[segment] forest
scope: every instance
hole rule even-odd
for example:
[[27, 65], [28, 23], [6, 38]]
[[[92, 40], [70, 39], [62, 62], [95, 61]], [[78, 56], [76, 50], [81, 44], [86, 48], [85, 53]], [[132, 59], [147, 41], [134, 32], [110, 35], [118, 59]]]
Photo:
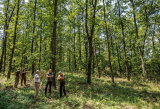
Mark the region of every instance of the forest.
[[[97, 109], [120, 108], [128, 109], [149, 108], [159, 108], [160, 104], [160, 87], [159, 83], [160, 79], [160, 0], [0, 0], [0, 102], [0, 108], [5, 108], [9, 109], [16, 108], [46, 108], [68, 109], [72, 108]], [[54, 74], [52, 85], [52, 96], [48, 98], [45, 98], [44, 93], [45, 83], [47, 79], [44, 76], [41, 80], [41, 84], [39, 94], [40, 100], [36, 101], [32, 99], [34, 95], [34, 82], [33, 77], [36, 73], [37, 69], [41, 71], [40, 75], [47, 73], [50, 68]], [[20, 86], [16, 89], [10, 86], [14, 85], [15, 77], [15, 73], [18, 68], [22, 69], [25, 68], [27, 77], [27, 86]], [[59, 100], [59, 83], [57, 80], [58, 72], [61, 71], [66, 75], [66, 90], [67, 96]]]

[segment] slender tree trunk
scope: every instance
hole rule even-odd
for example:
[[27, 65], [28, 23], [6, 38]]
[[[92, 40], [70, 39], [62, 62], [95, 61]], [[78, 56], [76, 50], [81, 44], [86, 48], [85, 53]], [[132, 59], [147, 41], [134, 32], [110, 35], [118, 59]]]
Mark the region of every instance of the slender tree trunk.
[[[94, 33], [95, 19], [96, 10], [97, 0], [95, 0], [95, 4], [93, 5], [92, 3], [93, 7], [94, 11], [93, 9], [94, 13], [93, 11], [93, 20], [94, 18], [91, 29], [91, 33], [89, 36], [88, 27], [88, 0], [86, 0], [86, 16], [85, 23], [86, 31], [89, 43], [89, 57], [88, 68], [87, 79], [87, 83], [90, 84], [91, 82], [91, 64], [93, 52], [92, 41], [93, 35]], [[93, 4], [93, 1], [92, 2]]]
[[131, 54], [130, 67], [130, 73], [132, 73], [132, 47], [131, 38], [130, 40], [130, 48]]
[[117, 51], [117, 55], [119, 67], [119, 71], [121, 76], [122, 76], [121, 68], [120, 59], [119, 55], [118, 44], [116, 40], [116, 37], [114, 37], [116, 46]]
[[[74, 26], [74, 69], [76, 72], [76, 62], [75, 49], [75, 36], [76, 38], [75, 29], [75, 25]], [[74, 23], [75, 23], [75, 19], [74, 18]]]
[[126, 58], [125, 44], [125, 37], [124, 32], [123, 21], [122, 21], [120, 9], [119, 0], [118, 1], [119, 11], [119, 15], [120, 23], [122, 31], [123, 41], [123, 46], [124, 60], [126, 68], [127, 78], [129, 82], [130, 80], [130, 75], [128, 70], [128, 66], [127, 62], [128, 62]]
[[[112, 53], [113, 58], [115, 54], [114, 53], [114, 48], [112, 38], [111, 31], [110, 33], [110, 34], [111, 41]], [[114, 59], [113, 69], [117, 68], [116, 67], [115, 61]], [[108, 30], [113, 31], [111, 29]], [[113, 70], [113, 74], [114, 76], [114, 72]]]
[[[84, 37], [84, 41], [85, 41], [85, 55], [86, 55], [86, 74], [88, 70], [87, 62], [88, 62], [87, 59], [88, 59], [88, 48], [87, 47], [88, 45], [87, 45], [87, 42], [85, 37], [85, 34], [84, 34], [84, 25], [83, 25], [83, 37]], [[82, 21], [83, 21], [83, 13], [82, 13]], [[83, 11], [82, 11], [83, 12]]]
[[[7, 4], [5, 16], [6, 17], [5, 20], [4, 32], [5, 34], [3, 38], [3, 40], [2, 53], [0, 63], [0, 73], [2, 69], [3, 60], [3, 56], [7, 54], [5, 54], [6, 46], [6, 39], [8, 27], [8, 12], [9, 4], [9, 0], [7, 0]], [[4, 62], [5, 64], [5, 61]]]
[[[32, 39], [31, 52], [32, 56], [33, 56], [33, 48], [34, 44], [34, 40], [35, 34], [34, 36], [35, 30], [35, 26], [36, 12], [36, 8], [37, 0], [35, 0], [34, 14], [34, 18], [33, 27], [33, 35]], [[35, 63], [34, 60], [35, 62], [34, 57], [33, 57], [32, 57], [32, 71], [32, 75], [34, 75], [34, 70], [35, 68], [34, 63]]]
[[93, 74], [94, 72], [94, 47], [91, 48], [93, 48], [93, 52], [92, 50], [93, 54], [92, 52], [93, 58], [92, 56], [93, 62]]
[[146, 10], [146, 9], [145, 7], [146, 20], [146, 28], [143, 38], [143, 43], [142, 50], [143, 48], [142, 53], [143, 58], [144, 56], [144, 50], [145, 44], [146, 36], [148, 29], [148, 25], [149, 21], [148, 23], [148, 18]]
[[[138, 44], [138, 48], [140, 56], [142, 62], [142, 66], [143, 74], [145, 79], [145, 83], [147, 79], [146, 69], [145, 68], [145, 64], [142, 53], [141, 48], [139, 42]], [[133, 0], [130, 0], [131, 4], [132, 4], [133, 14], [134, 21], [136, 32], [137, 42], [139, 40], [138, 31], [137, 25], [136, 22], [136, 18], [134, 6]]]
[[155, 30], [156, 32], [155, 27], [156, 25], [154, 23], [154, 34], [152, 36], [152, 40], [153, 52], [155, 49], [154, 42]]
[[104, 20], [105, 26], [104, 24], [106, 31], [106, 36], [107, 40], [108, 54], [109, 63], [111, 74], [111, 79], [114, 84], [114, 78], [112, 66], [111, 61], [110, 49], [109, 40], [108, 31], [107, 24], [105, 18], [105, 7], [104, 0], [103, 0], [103, 4], [104, 14]]
[[[56, 71], [55, 71], [56, 65], [56, 34], [57, 20], [56, 19], [57, 15], [56, 17], [57, 13], [57, 4], [58, 0], [55, 0], [54, 7], [54, 13], [53, 26], [52, 42], [51, 43], [51, 49], [52, 57], [51, 55], [52, 67], [52, 71], [55, 72], [55, 73], [53, 74], [56, 75]], [[55, 77], [54, 75], [53, 80], [53, 84], [56, 90], [56, 84]]]
[[80, 66], [81, 71], [82, 71], [81, 62], [81, 44], [80, 31], [80, 26], [79, 29], [79, 54]]
[[7, 76], [7, 79], [9, 79], [11, 74], [12, 65], [12, 61], [14, 53], [15, 45], [17, 32], [17, 27], [18, 21], [19, 15], [18, 17], [19, 13], [19, 6], [20, 0], [17, 0], [17, 7], [16, 18], [14, 30], [13, 44], [13, 45], [10, 57], [9, 62], [9, 68]]
[[95, 39], [94, 40], [94, 47], [95, 57], [97, 70], [98, 77], [100, 78], [100, 75], [99, 70], [97, 57], [96, 52]]
[[39, 69], [40, 71], [41, 63], [41, 57], [42, 45], [41, 47], [42, 39], [42, 22], [41, 25], [41, 29], [40, 42], [40, 52], [39, 65]]
[[88, 59], [88, 46], [87, 48], [88, 44], [89, 43], [85, 42], [85, 48], [86, 60], [86, 74], [88, 71], [88, 65], [87, 67]]

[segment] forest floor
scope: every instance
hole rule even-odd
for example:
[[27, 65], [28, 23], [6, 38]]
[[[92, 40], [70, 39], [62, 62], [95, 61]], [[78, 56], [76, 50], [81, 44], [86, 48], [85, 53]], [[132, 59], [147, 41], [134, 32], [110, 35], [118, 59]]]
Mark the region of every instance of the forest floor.
[[39, 93], [39, 99], [37, 100], [33, 100], [35, 92], [33, 77], [29, 76], [27, 78], [27, 85], [25, 86], [20, 86], [20, 81], [17, 89], [11, 88], [3, 88], [7, 86], [7, 85], [14, 84], [14, 76], [9, 80], [8, 81], [3, 78], [5, 77], [0, 76], [0, 85], [1, 89], [0, 94], [0, 109], [7, 109], [5, 108], [12, 109], [25, 109], [29, 108], [46, 109], [50, 108], [55, 109], [78, 109], [76, 108], [83, 109], [136, 109], [140, 109], [145, 108], [156, 109], [160, 108], [160, 85], [159, 85], [155, 83], [147, 83], [149, 84], [144, 83], [131, 81], [129, 83], [126, 79], [116, 78], [115, 79], [115, 83], [112, 83], [108, 77], [97, 78], [93, 77], [91, 85], [86, 84], [86, 75], [81, 74], [69, 73], [64, 73], [66, 76], [66, 88], [67, 96], [65, 97], [60, 98], [59, 91], [59, 86], [57, 81], [57, 87], [56, 91], [52, 86], [52, 91], [51, 96], [47, 95], [47, 97], [45, 97], [44, 92], [46, 82], [46, 78], [44, 76], [41, 80], [41, 85]]

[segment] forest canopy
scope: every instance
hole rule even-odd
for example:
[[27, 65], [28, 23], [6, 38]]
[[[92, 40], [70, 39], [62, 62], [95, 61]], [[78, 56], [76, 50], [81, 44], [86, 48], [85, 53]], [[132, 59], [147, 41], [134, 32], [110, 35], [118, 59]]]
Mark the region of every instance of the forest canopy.
[[158, 82], [160, 78], [160, 51], [160, 0], [0, 0], [0, 28], [1, 32], [0, 43], [0, 71], [7, 75], [8, 79], [18, 67], [30, 70], [34, 74], [37, 69], [44, 70], [51, 68], [54, 73], [58, 72], [59, 70], [85, 73], [87, 76], [87, 83], [91, 83], [91, 79], [92, 75], [96, 75], [98, 77], [105, 75], [110, 76], [114, 83], [114, 77], [125, 77], [129, 80], [135, 78], [145, 81], [149, 80]]

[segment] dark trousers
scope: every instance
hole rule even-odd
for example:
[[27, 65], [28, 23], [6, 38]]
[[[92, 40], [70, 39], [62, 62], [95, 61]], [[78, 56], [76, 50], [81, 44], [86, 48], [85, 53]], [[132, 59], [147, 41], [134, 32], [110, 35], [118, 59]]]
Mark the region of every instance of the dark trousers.
[[65, 82], [60, 82], [60, 97], [62, 97], [62, 87], [63, 89], [64, 94], [66, 97], [65, 86]]
[[49, 92], [51, 95], [51, 84], [52, 82], [51, 81], [47, 81], [45, 89], [45, 96], [47, 93], [47, 88], [49, 84]]
[[15, 87], [16, 89], [19, 82], [19, 76], [16, 76], [15, 79]]
[[25, 85], [26, 85], [26, 75], [23, 75], [21, 81], [21, 87], [23, 84], [23, 80]]

